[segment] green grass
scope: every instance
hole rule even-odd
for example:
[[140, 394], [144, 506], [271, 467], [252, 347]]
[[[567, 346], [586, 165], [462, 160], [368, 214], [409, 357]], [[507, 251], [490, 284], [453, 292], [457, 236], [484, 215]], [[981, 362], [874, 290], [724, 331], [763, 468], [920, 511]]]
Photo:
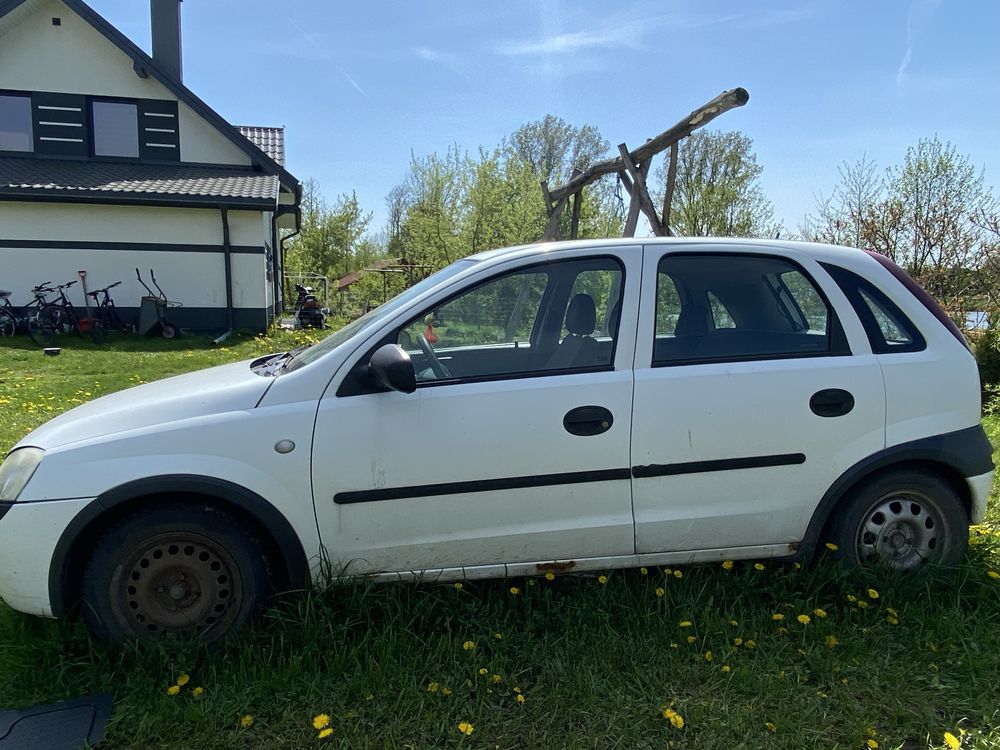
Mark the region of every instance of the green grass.
[[[0, 607], [0, 710], [109, 690], [117, 697], [106, 748], [296, 748], [316, 744], [353, 748], [742, 748], [863, 747], [870, 727], [880, 748], [944, 747], [944, 731], [963, 737], [964, 747], [1000, 749], [1000, 584], [986, 573], [1000, 568], [1000, 519], [993, 504], [990, 523], [975, 529], [967, 562], [955, 575], [868, 581], [822, 563], [811, 569], [739, 563], [727, 572], [720, 565], [683, 567], [681, 578], [658, 569], [610, 574], [605, 582], [593, 576], [452, 585], [356, 584], [285, 599], [253, 627], [213, 652], [190, 646], [109, 651], [92, 642], [78, 621], [56, 622], [30, 618]], [[38, 423], [80, 401], [140, 382], [294, 345], [291, 335], [280, 340], [241, 338], [214, 349], [207, 339], [189, 338], [177, 343], [120, 340], [100, 348], [70, 341], [59, 358], [47, 358], [21, 342], [0, 350], [0, 453]], [[311, 724], [315, 714], [329, 713], [333, 734], [321, 742]], [[667, 705], [684, 718], [684, 728], [675, 728], [662, 714]], [[181, 673], [192, 679], [175, 697], [166, 692]], [[995, 443], [1000, 443], [1000, 418], [989, 416], [986, 424]], [[249, 729], [238, 728], [244, 714], [255, 717]], [[458, 732], [460, 721], [474, 725], [470, 736]], [[898, 612], [898, 624], [889, 623], [887, 607]], [[795, 619], [809, 613], [808, 625]]]

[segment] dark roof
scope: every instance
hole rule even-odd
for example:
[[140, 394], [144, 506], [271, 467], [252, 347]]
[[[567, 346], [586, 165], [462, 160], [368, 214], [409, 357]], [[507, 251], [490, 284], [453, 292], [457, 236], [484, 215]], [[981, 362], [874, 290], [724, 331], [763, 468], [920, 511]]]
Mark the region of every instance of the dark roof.
[[248, 167], [169, 165], [0, 157], [0, 197], [8, 199], [23, 197], [47, 197], [68, 201], [102, 199], [117, 202], [148, 202], [170, 204], [247, 205], [272, 206], [276, 205], [279, 188], [279, 178]]
[[[284, 183], [298, 193], [299, 181], [280, 164], [253, 143], [166, 70], [82, 0], [60, 0], [132, 59], [136, 73], [143, 76], [151, 75], [182, 101], [203, 117], [223, 135], [248, 155], [263, 171], [278, 175]], [[0, 0], [0, 18], [17, 9], [26, 0]]]
[[285, 163], [284, 128], [278, 127], [246, 126], [236, 125], [237, 130], [258, 148], [283, 167]]

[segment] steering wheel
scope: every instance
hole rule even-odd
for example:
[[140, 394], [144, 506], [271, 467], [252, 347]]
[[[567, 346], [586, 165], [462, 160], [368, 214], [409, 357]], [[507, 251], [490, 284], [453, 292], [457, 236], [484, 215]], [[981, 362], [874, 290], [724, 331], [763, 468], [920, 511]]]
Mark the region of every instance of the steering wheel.
[[417, 338], [418, 344], [422, 352], [426, 357], [431, 368], [436, 378], [440, 379], [451, 378], [452, 376], [450, 372], [447, 368], [440, 360], [429, 342], [422, 332]]

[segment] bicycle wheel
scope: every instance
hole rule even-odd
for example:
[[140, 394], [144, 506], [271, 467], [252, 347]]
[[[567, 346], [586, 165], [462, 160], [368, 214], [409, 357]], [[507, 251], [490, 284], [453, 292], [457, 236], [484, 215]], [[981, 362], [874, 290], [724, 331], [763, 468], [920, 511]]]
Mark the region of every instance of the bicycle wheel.
[[87, 327], [87, 331], [93, 343], [99, 345], [103, 343], [105, 339], [105, 330], [101, 321], [96, 318], [90, 318]]
[[15, 334], [17, 327], [17, 322], [14, 316], [7, 310], [0, 310], [0, 338], [13, 336]]
[[46, 347], [52, 344], [55, 334], [59, 330], [58, 315], [61, 310], [53, 305], [39, 309], [31, 309], [27, 314], [26, 318], [28, 334], [36, 345]]

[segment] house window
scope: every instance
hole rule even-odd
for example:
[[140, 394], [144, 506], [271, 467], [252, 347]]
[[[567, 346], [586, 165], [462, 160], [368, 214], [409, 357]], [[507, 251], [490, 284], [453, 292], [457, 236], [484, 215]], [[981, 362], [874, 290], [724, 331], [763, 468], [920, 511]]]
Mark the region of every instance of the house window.
[[33, 148], [33, 137], [31, 107], [31, 98], [26, 96], [0, 95], [0, 151], [8, 151], [31, 152]]
[[94, 155], [105, 156], [139, 158], [138, 124], [137, 105], [132, 103], [101, 101], [92, 101], [92, 107]]

